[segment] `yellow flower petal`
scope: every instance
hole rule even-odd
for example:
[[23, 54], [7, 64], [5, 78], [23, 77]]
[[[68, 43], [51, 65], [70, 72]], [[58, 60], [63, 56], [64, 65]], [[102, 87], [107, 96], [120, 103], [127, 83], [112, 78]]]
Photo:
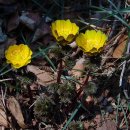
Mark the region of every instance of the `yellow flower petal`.
[[67, 37], [66, 41], [71, 42], [74, 38], [75, 36], [71, 34]]
[[72, 26], [70, 20], [65, 20], [67, 21], [63, 21], [62, 20], [63, 24], [61, 23], [60, 27], [61, 25], [61, 30], [62, 30], [60, 34], [60, 36], [63, 36], [66, 41], [67, 38], [69, 33], [69, 36], [71, 34], [71, 30]]
[[107, 37], [104, 33], [99, 30], [99, 31], [92, 30], [88, 30], [84, 33], [86, 34], [80, 33], [76, 39], [76, 42], [77, 44], [81, 49], [83, 51], [89, 55], [93, 55], [99, 53], [103, 48], [106, 43]]
[[56, 24], [54, 23], [52, 23], [52, 27], [50, 28], [54, 28], [52, 30], [53, 37], [54, 36], [57, 40], [58, 36], [56, 29]]
[[19, 44], [21, 45], [13, 45], [8, 48], [5, 52], [5, 56], [7, 60], [7, 63], [11, 63], [12, 67], [17, 68], [23, 67], [24, 66], [28, 64], [29, 62], [30, 64], [32, 52], [28, 46], [23, 44]]
[[74, 35], [76, 35], [79, 30], [79, 27], [74, 23], [73, 22], [72, 27], [71, 33]]
[[57, 20], [54, 22], [53, 22], [51, 26], [52, 34], [56, 39], [56, 40], [62, 44], [63, 45], [65, 45], [73, 41], [75, 37], [76, 34], [78, 34], [79, 28], [75, 23], [71, 23], [69, 19], [67, 20]]

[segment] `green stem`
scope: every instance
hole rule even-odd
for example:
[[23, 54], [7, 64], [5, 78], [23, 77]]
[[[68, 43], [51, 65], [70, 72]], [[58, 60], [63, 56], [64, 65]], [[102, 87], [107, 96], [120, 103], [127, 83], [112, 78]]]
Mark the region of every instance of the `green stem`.
[[128, 126], [128, 121], [125, 110], [124, 109], [122, 105], [120, 103], [120, 106], [123, 112], [126, 125], [127, 129], [128, 130], [129, 124]]
[[13, 70], [13, 68], [11, 68], [7, 70], [0, 74], [0, 76], [2, 76], [9, 72]]
[[0, 68], [0, 73], [7, 67], [8, 67], [9, 64], [5, 64], [3, 68], [1, 70]]
[[41, 55], [42, 52], [45, 52], [54, 47], [56, 45], [51, 45], [53, 46], [50, 46], [44, 49], [40, 49], [42, 50], [38, 52], [32, 56], [32, 59], [37, 57], [37, 56]]
[[66, 130], [66, 129], [76, 114], [82, 105], [81, 103], [80, 103], [72, 114], [71, 116], [65, 125], [62, 130]]
[[56, 71], [56, 67], [55, 66], [48, 56], [46, 54], [43, 50], [42, 52], [42, 49], [39, 48], [39, 50], [49, 63], [53, 68], [55, 72]]

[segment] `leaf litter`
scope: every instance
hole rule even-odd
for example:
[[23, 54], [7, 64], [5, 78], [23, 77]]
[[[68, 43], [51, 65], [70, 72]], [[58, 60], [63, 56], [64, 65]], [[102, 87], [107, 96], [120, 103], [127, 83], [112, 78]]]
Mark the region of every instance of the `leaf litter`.
[[[85, 0], [81, 1], [65, 1], [64, 3], [57, 1], [38, 1], [34, 0], [30, 1], [26, 1], [4, 0], [6, 1], [0, 0], [0, 7], [1, 12], [0, 21], [0, 62], [1, 60], [0, 69], [0, 73], [9, 72], [6, 74], [1, 76], [0, 102], [0, 128], [16, 130], [18, 129], [45, 130], [118, 130], [116, 129], [126, 130], [130, 128], [130, 122], [129, 93], [130, 93], [129, 84], [129, 31], [125, 25], [129, 24], [129, 9], [128, 11], [129, 0], [125, 1], [114, 2], [110, 0], [106, 1], [102, 1], [100, 0], [95, 3], [90, 0], [86, 2]], [[83, 32], [87, 29], [93, 29], [97, 30], [99, 29], [105, 32], [108, 36], [107, 44], [101, 53], [90, 57], [81, 51], [76, 44], [75, 40], [70, 44], [66, 46], [60, 46], [60, 43], [57, 44], [55, 38], [52, 37], [51, 30], [51, 23], [58, 19], [70, 19], [81, 27], [81, 32]], [[30, 46], [34, 53], [30, 64], [17, 70], [14, 69], [8, 72], [10, 66], [6, 64], [6, 60], [4, 56], [5, 51], [10, 45], [24, 43]], [[105, 11], [105, 9], [112, 11], [113, 16], [108, 15]], [[120, 10], [126, 12], [124, 15], [120, 14]], [[94, 6], [101, 8], [95, 11]], [[91, 6], [94, 10], [89, 10]], [[113, 6], [117, 4], [120, 7]]]

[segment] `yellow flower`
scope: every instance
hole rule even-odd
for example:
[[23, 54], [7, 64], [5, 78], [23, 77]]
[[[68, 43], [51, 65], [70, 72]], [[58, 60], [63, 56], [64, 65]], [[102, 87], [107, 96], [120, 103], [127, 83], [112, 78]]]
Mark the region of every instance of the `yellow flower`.
[[52, 23], [51, 28], [53, 36], [55, 37], [57, 41], [61, 43], [63, 45], [65, 45], [73, 41], [75, 37], [76, 33], [77, 35], [79, 31], [79, 27], [74, 23], [71, 23], [70, 20], [56, 20], [56, 21]]
[[30, 48], [26, 45], [22, 44], [18, 45], [14, 45], [10, 46], [9, 47], [5, 52], [5, 56], [7, 60], [7, 63], [11, 63], [12, 67], [17, 69], [26, 65], [31, 62], [31, 58], [32, 52]]
[[106, 43], [107, 37], [104, 33], [99, 30], [98, 31], [92, 30], [88, 30], [84, 33], [86, 34], [80, 33], [79, 35], [76, 39], [76, 42], [79, 47], [80, 49], [81, 47], [81, 50], [89, 55], [94, 55], [100, 52], [103, 48]]

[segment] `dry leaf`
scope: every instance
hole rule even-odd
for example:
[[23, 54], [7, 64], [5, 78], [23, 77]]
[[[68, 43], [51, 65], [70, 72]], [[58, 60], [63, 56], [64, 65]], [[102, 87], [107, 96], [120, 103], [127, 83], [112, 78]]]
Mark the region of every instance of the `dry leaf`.
[[34, 84], [31, 84], [30, 89], [33, 90], [38, 90], [38, 86], [39, 87], [36, 83], [32, 83]]
[[56, 81], [56, 76], [52, 75], [54, 74], [50, 72], [47, 72], [44, 70], [39, 69], [39, 67], [32, 65], [28, 65], [27, 68], [28, 71], [34, 73], [36, 75], [38, 84], [45, 86], [49, 85], [49, 84], [57, 82]]
[[84, 125], [84, 129], [87, 130], [88, 130], [89, 126], [90, 126], [90, 122], [86, 121], [82, 124]]
[[19, 16], [17, 11], [16, 13], [11, 16], [8, 21], [7, 26], [7, 31], [9, 32], [17, 28], [19, 24]]
[[130, 5], [130, 0], [127, 0], [127, 4]]
[[11, 45], [16, 44], [16, 40], [14, 39], [9, 38], [7, 41], [2, 44], [0, 44], [0, 58], [4, 58], [5, 52], [6, 49]]
[[28, 126], [25, 125], [23, 116], [20, 106], [18, 102], [14, 97], [10, 97], [9, 99], [8, 97], [7, 103], [7, 107], [8, 109], [14, 117], [21, 128], [25, 128]]
[[[11, 15], [12, 13], [15, 13], [17, 10], [19, 8], [17, 7], [17, 3], [15, 2], [14, 3], [11, 3], [11, 2], [9, 4], [6, 3], [7, 0], [5, 0], [5, 3], [2, 3], [2, 1], [0, 1], [0, 17], [4, 20], [6, 16], [8, 16]], [[10, 1], [8, 0], [8, 1]], [[5, 21], [4, 22], [5, 22]]]
[[0, 108], [0, 125], [1, 125], [7, 128], [8, 127], [8, 123], [7, 118], [5, 111]]
[[46, 35], [50, 33], [50, 26], [48, 24], [44, 23], [42, 23], [40, 27], [36, 29], [32, 42], [33, 42], [39, 39], [40, 38], [41, 38]]
[[78, 60], [75, 65], [71, 71], [71, 74], [76, 77], [78, 78], [81, 77], [83, 72], [85, 68], [84, 62], [85, 60], [86, 59], [82, 58]]
[[78, 53], [82, 50], [79, 48], [77, 48], [76, 51], [75, 51], [69, 56], [72, 58], [76, 56], [78, 54], [80, 54]]
[[97, 127], [100, 127], [101, 125], [102, 120], [102, 116], [99, 114], [97, 114], [95, 118], [94, 119], [94, 120], [97, 125]]
[[11, 4], [17, 1], [15, 0], [0, 0], [0, 4], [8, 4], [6, 5]]
[[35, 12], [33, 12], [31, 11], [27, 13], [27, 16], [33, 20], [38, 24], [40, 23], [41, 19], [40, 13], [38, 12], [33, 11]]
[[29, 29], [34, 30], [36, 26], [36, 21], [35, 21], [27, 16], [27, 13], [23, 13], [20, 17], [20, 22], [27, 26]]
[[49, 45], [47, 44], [51, 43], [52, 37], [51, 35], [44, 35], [43, 40], [42, 38], [42, 43], [45, 45]]
[[5, 42], [7, 39], [7, 35], [3, 33], [2, 27], [1, 26], [2, 26], [2, 22], [4, 21], [0, 20], [0, 44], [1, 43]]
[[114, 121], [110, 120], [106, 120], [103, 124], [103, 125], [97, 128], [96, 130], [117, 130], [116, 123]]
[[39, 14], [40, 13], [34, 12], [36, 13], [32, 12], [24, 12], [20, 17], [20, 22], [26, 25], [29, 29], [34, 30], [36, 26], [40, 23], [41, 18]]
[[6, 128], [4, 126], [0, 126], [0, 130], [5, 130]]
[[76, 48], [77, 46], [76, 42], [75, 41], [71, 43], [68, 45], [72, 48]]
[[119, 44], [116, 48], [113, 53], [113, 58], [121, 58], [124, 52], [126, 45], [126, 44], [128, 37], [129, 36], [125, 35], [120, 39]]
[[0, 99], [0, 125], [6, 127], [6, 128], [10, 126], [9, 125], [7, 119], [6, 113], [2, 102], [2, 99]]
[[8, 127], [7, 117], [5, 113], [1, 108], [0, 111], [0, 125], [3, 126]]

